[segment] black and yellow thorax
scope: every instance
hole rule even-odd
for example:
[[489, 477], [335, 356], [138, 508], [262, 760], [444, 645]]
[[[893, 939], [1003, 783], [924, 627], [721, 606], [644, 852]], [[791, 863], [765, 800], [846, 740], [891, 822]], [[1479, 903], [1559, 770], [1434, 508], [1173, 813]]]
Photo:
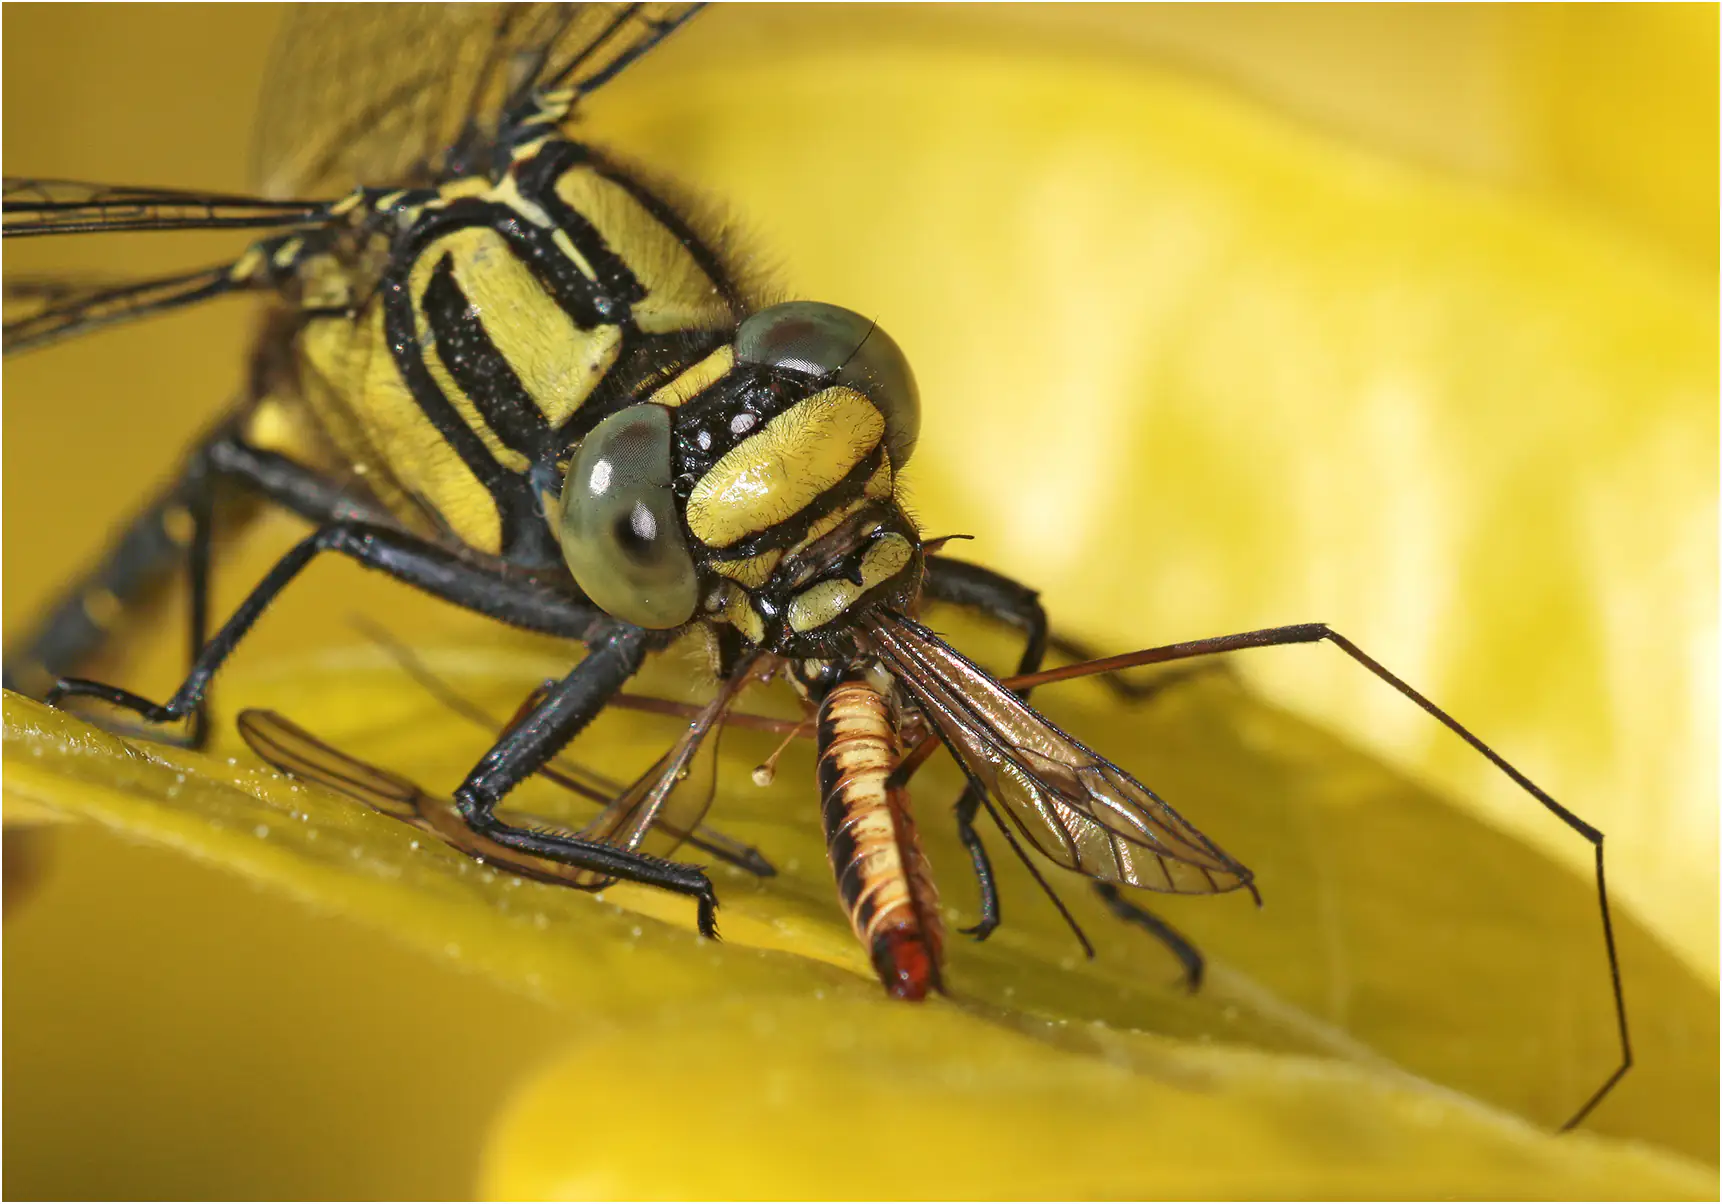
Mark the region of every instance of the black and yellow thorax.
[[410, 526], [430, 526], [472, 548], [525, 566], [561, 562], [543, 499], [557, 493], [569, 451], [606, 414], [661, 390], [685, 396], [690, 384], [676, 380], [730, 340], [741, 311], [732, 278], [670, 205], [579, 143], [546, 137], [519, 148], [498, 179], [465, 177], [426, 190], [354, 195], [348, 226], [318, 247], [296, 248], [297, 302], [304, 319], [294, 344], [299, 392], [322, 432], [377, 499]]

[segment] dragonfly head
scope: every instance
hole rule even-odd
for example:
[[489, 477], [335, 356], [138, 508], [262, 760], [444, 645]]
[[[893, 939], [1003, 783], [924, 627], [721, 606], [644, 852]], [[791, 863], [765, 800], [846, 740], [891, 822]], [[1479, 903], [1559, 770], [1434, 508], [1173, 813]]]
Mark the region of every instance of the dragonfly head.
[[559, 539], [571, 573], [584, 592], [614, 617], [651, 629], [675, 628], [696, 620], [729, 623], [751, 644], [793, 657], [834, 656], [852, 646], [846, 615], [868, 605], [908, 606], [919, 591], [923, 556], [918, 532], [896, 499], [896, 476], [913, 452], [919, 431], [919, 398], [913, 375], [898, 345], [867, 317], [832, 305], [792, 301], [762, 310], [740, 323], [733, 339], [641, 401], [606, 417], [584, 439], [569, 462], [561, 499]]

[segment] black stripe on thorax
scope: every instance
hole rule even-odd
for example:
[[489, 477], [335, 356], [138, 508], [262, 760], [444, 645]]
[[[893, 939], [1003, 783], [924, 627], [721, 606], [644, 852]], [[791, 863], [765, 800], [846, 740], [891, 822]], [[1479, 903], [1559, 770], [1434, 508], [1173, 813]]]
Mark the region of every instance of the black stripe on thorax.
[[526, 478], [503, 467], [446, 398], [425, 365], [408, 281], [403, 278], [412, 265], [408, 260], [403, 271], [392, 273], [383, 290], [385, 334], [397, 369], [421, 411], [495, 501], [500, 525], [500, 551], [503, 558], [530, 564], [555, 563], [555, 551], [549, 530]]
[[744, 307], [740, 291], [723, 259], [699, 234], [675, 207], [632, 175], [584, 145], [576, 143], [560, 143], [570, 152], [562, 167], [577, 164], [589, 165], [601, 177], [621, 187], [654, 219], [671, 232], [688, 251], [699, 267], [717, 288], [732, 313], [741, 313]]
[[502, 444], [534, 460], [549, 448], [551, 431], [541, 410], [525, 389], [505, 356], [497, 349], [455, 277], [453, 256], [446, 254], [435, 267], [421, 299], [421, 306], [435, 339], [435, 353]]
[[584, 147], [558, 140], [547, 143], [537, 154], [515, 166], [516, 184], [521, 194], [539, 205], [557, 226], [564, 230], [592, 268], [602, 289], [630, 304], [643, 298], [645, 292], [625, 260], [602, 236], [586, 217], [568, 205], [555, 191], [555, 184], [562, 174], [573, 167], [589, 164], [591, 160]]
[[[583, 330], [606, 324], [623, 325], [625, 339], [632, 331], [628, 309], [644, 292], [625, 267], [609, 273], [613, 289], [588, 279], [554, 241], [553, 232], [530, 223], [504, 204], [461, 197], [443, 209], [427, 211], [397, 246], [383, 289], [385, 331], [395, 363], [419, 407], [494, 499], [500, 515], [502, 556], [529, 564], [556, 563], [560, 557], [529, 480], [500, 465], [443, 394], [422, 361], [424, 345], [410, 293], [412, 272], [421, 255], [443, 236], [463, 228], [482, 227], [496, 231], [558, 306]], [[439, 346], [441, 360], [504, 444], [536, 460], [551, 452], [543, 418], [470, 309], [446, 258], [435, 267], [421, 303]], [[584, 231], [570, 230], [568, 236], [601, 274], [590, 253], [602, 250], [602, 242], [581, 218]], [[453, 343], [451, 352], [440, 349], [445, 338]]]
[[600, 267], [590, 253], [603, 250], [603, 243], [581, 218], [585, 231], [568, 230], [570, 240], [592, 264], [600, 280], [590, 280], [555, 242], [553, 230], [536, 225], [502, 203], [467, 197], [452, 201], [443, 209], [428, 211], [413, 228], [394, 256], [394, 270], [404, 275], [431, 244], [445, 235], [470, 226], [494, 230], [579, 328], [628, 324], [631, 304], [645, 295], [643, 288], [623, 264], [619, 273]]

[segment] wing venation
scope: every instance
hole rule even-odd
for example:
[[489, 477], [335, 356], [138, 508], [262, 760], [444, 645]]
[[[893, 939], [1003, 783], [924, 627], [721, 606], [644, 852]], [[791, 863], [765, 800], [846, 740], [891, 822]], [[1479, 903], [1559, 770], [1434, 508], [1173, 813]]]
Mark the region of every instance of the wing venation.
[[873, 612], [863, 620], [869, 646], [909, 693], [969, 775], [999, 802], [1026, 840], [1055, 863], [1099, 880], [1172, 893], [1218, 893], [1248, 886], [1253, 875], [1127, 772], [1077, 742], [920, 624], [895, 614]]

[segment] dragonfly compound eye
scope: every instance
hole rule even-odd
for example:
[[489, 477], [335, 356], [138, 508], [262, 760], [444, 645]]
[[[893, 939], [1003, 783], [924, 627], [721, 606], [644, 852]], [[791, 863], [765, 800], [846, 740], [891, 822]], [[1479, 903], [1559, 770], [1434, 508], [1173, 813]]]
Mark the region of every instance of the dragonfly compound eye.
[[655, 404], [637, 404], [604, 418], [583, 440], [570, 463], [563, 489], [559, 535], [564, 558], [578, 586], [599, 606], [618, 619], [646, 628], [664, 629], [678, 626], [692, 617], [698, 598], [697, 574], [685, 542], [671, 487], [670, 410]]
[[754, 314], [741, 324], [736, 337], [736, 357], [739, 362], [767, 365], [830, 380], [865, 395], [885, 417], [887, 446], [892, 468], [899, 471], [912, 455], [920, 429], [919, 392], [907, 361], [898, 345], [872, 320], [853, 311], [825, 303], [797, 301], [776, 305]]

